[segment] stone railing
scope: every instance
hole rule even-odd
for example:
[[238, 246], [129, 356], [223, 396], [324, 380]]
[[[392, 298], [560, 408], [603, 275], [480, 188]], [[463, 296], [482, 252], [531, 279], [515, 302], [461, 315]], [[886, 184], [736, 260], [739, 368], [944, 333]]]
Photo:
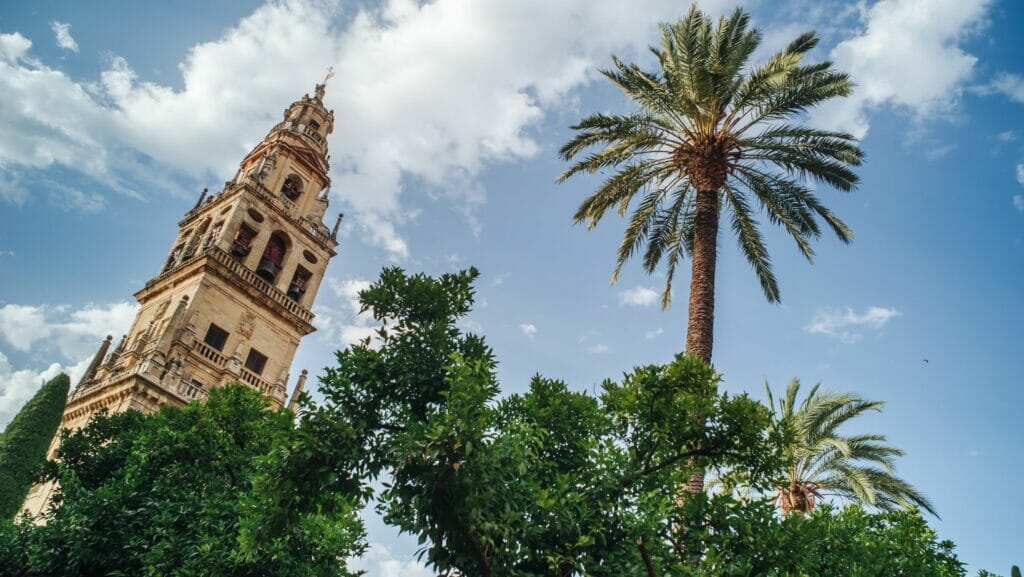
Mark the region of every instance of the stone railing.
[[269, 383], [254, 373], [243, 367], [241, 371], [241, 378], [243, 382], [260, 391], [265, 395], [272, 396], [274, 387]]
[[198, 354], [210, 361], [217, 367], [221, 367], [225, 365], [227, 358], [221, 353], [202, 341], [197, 340], [195, 343], [195, 349]]
[[211, 246], [205, 253], [208, 257], [229, 269], [244, 280], [257, 288], [276, 303], [308, 323], [312, 321], [313, 313], [292, 300], [283, 292], [261, 278], [253, 271], [247, 268], [220, 248]]
[[310, 126], [305, 124], [296, 122], [292, 120], [285, 120], [277, 124], [271, 129], [270, 133], [276, 132], [282, 130], [287, 130], [299, 133], [309, 138], [319, 145], [326, 145], [326, 139]]
[[208, 392], [203, 388], [182, 380], [178, 382], [175, 392], [183, 399], [187, 402], [195, 400], [204, 400], [208, 398]]
[[229, 269], [239, 277], [259, 290], [277, 304], [309, 324], [313, 318], [313, 313], [288, 297], [287, 294], [261, 278], [253, 271], [247, 268], [239, 261], [217, 246], [214, 245], [200, 251], [188, 258], [184, 258], [172, 267], [146, 283], [146, 289], [154, 285], [176, 273], [177, 269], [188, 264], [192, 263], [205, 256]]

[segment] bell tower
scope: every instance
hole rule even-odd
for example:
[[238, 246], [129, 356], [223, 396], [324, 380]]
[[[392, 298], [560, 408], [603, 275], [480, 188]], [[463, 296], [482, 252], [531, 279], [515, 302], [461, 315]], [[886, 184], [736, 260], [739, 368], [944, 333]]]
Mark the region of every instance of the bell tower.
[[[323, 222], [329, 195], [327, 136], [333, 132], [334, 114], [323, 106], [325, 84], [317, 84], [312, 98], [307, 94], [284, 110], [284, 117], [242, 161], [236, 175], [219, 193], [208, 195], [206, 189], [178, 224], [178, 233], [156, 276], [134, 295], [141, 306], [127, 334], [109, 351], [113, 339], [108, 336], [70, 397], [59, 428], [80, 428], [99, 409], [119, 412], [130, 409], [151, 412], [166, 404], [178, 406], [206, 398], [211, 388], [237, 381], [257, 389], [278, 407], [285, 403], [291, 363], [301, 338], [315, 330], [311, 308], [330, 258], [334, 257], [341, 214], [331, 230]], [[25, 506], [35, 515], [47, 504], [52, 488], [44, 485], [32, 489]], [[297, 381], [292, 399], [303, 389], [305, 370]]]

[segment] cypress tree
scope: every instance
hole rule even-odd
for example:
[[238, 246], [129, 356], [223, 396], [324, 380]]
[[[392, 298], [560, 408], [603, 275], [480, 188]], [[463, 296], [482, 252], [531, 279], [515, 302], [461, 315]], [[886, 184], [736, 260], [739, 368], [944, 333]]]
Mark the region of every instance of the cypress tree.
[[34, 483], [40, 466], [45, 461], [48, 448], [57, 430], [65, 407], [70, 386], [69, 376], [61, 373], [45, 384], [25, 405], [7, 426], [0, 438], [0, 518], [11, 519], [19, 512], [26, 496]]
[[1021, 571], [1019, 567], [1015, 565], [1014, 565], [1011, 570], [1011, 577], [1021, 577]]

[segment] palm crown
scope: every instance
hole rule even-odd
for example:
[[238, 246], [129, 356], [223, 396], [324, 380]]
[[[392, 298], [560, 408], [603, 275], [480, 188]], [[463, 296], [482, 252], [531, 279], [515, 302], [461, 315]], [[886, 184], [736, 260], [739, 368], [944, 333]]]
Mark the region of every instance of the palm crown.
[[663, 259], [668, 265], [661, 305], [668, 307], [673, 275], [681, 257], [692, 254], [696, 271], [700, 241], [711, 242], [711, 284], [719, 207], [728, 207], [740, 248], [753, 267], [768, 301], [779, 301], [779, 290], [755, 216], [756, 207], [764, 211], [770, 222], [784, 227], [807, 259], [814, 255], [809, 241], [820, 236], [819, 217], [845, 243], [853, 237], [850, 229], [818, 200], [806, 181], [820, 181], [845, 192], [854, 189], [859, 180], [849, 167], [859, 165], [863, 156], [852, 135], [791, 124], [795, 117], [823, 101], [850, 93], [853, 85], [846, 74], [834, 71], [831, 63], [802, 64], [804, 57], [819, 42], [815, 33], [805, 33], [759, 66], [748, 68], [748, 62], [762, 39], [759, 29], [749, 27], [749, 16], [740, 9], [714, 27], [711, 20], [694, 7], [683, 20], [661, 26], [661, 47], [651, 47], [661, 69], [652, 73], [613, 57], [614, 68], [602, 72], [641, 108], [631, 114], [593, 114], [573, 127], [577, 134], [559, 152], [570, 161], [592, 146], [602, 147], [571, 165], [559, 181], [577, 174], [616, 169], [579, 207], [574, 220], [592, 227], [614, 206], [623, 217], [635, 196], [641, 197], [629, 221], [618, 254], [613, 282], [625, 262], [646, 244], [642, 266], [651, 274]]
[[894, 459], [903, 455], [903, 451], [888, 444], [884, 435], [864, 435], [844, 436], [837, 431], [842, 425], [867, 412], [880, 410], [884, 402], [868, 401], [853, 395], [819, 391], [816, 385], [798, 405], [799, 381], [793, 378], [786, 392], [776, 405], [770, 389], [766, 386], [774, 423], [787, 429], [791, 435], [784, 451], [789, 462], [783, 483], [778, 487], [776, 503], [783, 512], [810, 512], [818, 498], [832, 496], [860, 502], [877, 508], [888, 509], [898, 506], [908, 508], [919, 507], [936, 514], [930, 501], [894, 472]]

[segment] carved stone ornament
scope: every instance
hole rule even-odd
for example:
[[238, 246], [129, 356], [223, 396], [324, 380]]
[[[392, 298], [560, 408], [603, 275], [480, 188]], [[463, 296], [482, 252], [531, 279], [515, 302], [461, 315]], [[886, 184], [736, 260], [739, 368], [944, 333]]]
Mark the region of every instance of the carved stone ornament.
[[239, 335], [247, 339], [252, 337], [255, 328], [256, 316], [251, 312], [247, 312], [243, 316], [239, 324], [238, 331]]

